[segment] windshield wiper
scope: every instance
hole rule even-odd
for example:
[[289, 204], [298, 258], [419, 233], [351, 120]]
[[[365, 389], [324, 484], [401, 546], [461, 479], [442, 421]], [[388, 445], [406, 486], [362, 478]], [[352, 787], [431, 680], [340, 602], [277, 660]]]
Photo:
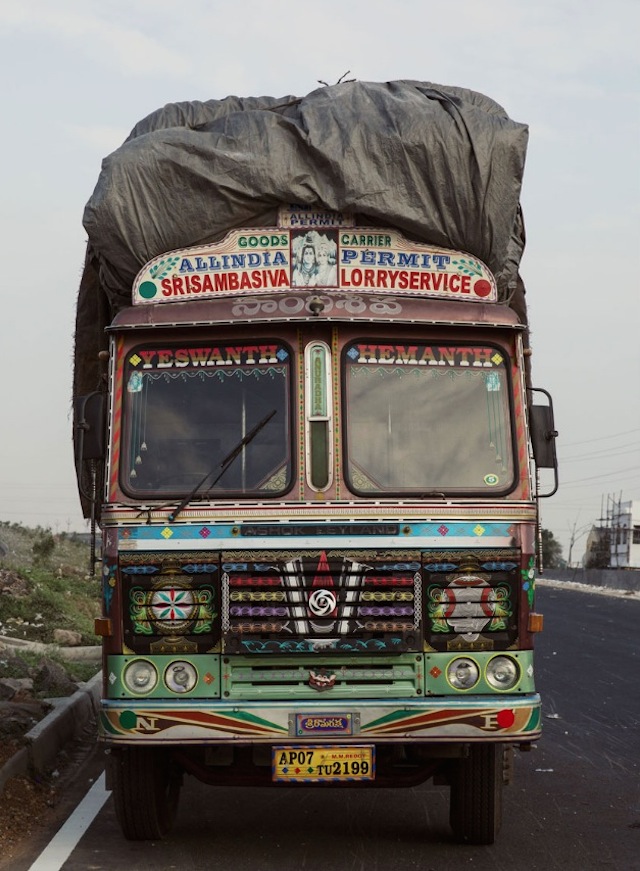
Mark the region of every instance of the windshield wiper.
[[196, 485], [193, 489], [178, 505], [173, 512], [169, 515], [168, 519], [171, 523], [176, 520], [178, 516], [186, 506], [195, 496], [210, 476], [215, 472], [216, 468], [220, 467], [220, 472], [207, 490], [207, 494], [211, 491], [232, 463], [242, 451], [266, 425], [276, 413], [277, 409], [273, 409], [270, 413], [265, 416], [262, 420], [251, 429], [222, 461], [219, 465], [210, 470]]

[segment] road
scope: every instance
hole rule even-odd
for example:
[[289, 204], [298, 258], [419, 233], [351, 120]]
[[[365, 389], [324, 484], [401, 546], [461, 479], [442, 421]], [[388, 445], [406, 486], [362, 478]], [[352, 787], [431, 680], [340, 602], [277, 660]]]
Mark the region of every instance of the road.
[[[173, 836], [161, 843], [131, 843], [122, 839], [109, 798], [67, 860], [45, 870], [79, 871], [126, 868], [130, 871], [181, 869], [236, 869], [240, 871], [327, 871], [385, 871], [399, 869], [454, 871], [467, 867], [480, 871], [597, 871], [640, 871], [640, 653], [638, 647], [640, 604], [637, 597], [616, 597], [541, 586], [536, 607], [545, 614], [545, 630], [537, 641], [537, 681], [544, 700], [544, 735], [534, 752], [516, 755], [515, 781], [506, 791], [504, 829], [492, 847], [465, 847], [454, 844], [448, 831], [448, 790], [430, 784], [406, 790], [223, 789], [206, 787], [187, 779]], [[27, 871], [46, 842], [44, 838], [34, 844], [32, 854], [12, 866], [12, 871]], [[86, 783], [78, 783], [78, 798], [86, 789]], [[98, 775], [99, 756], [94, 762], [94, 775]], [[41, 861], [34, 869], [45, 871]]]

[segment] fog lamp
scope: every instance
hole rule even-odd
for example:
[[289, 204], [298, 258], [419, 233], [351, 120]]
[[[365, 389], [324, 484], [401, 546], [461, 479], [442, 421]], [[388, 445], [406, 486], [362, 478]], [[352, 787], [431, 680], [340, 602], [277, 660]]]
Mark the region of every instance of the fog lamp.
[[506, 656], [496, 656], [487, 663], [486, 670], [486, 681], [493, 689], [505, 691], [512, 689], [518, 682], [520, 675], [519, 665], [511, 658]]
[[479, 670], [477, 665], [472, 659], [460, 657], [451, 661], [447, 668], [447, 680], [455, 689], [466, 690], [471, 688], [479, 681]]
[[131, 693], [138, 695], [151, 693], [158, 682], [158, 674], [156, 669], [151, 662], [144, 660], [135, 660], [127, 665], [123, 674], [123, 681], [126, 687]]

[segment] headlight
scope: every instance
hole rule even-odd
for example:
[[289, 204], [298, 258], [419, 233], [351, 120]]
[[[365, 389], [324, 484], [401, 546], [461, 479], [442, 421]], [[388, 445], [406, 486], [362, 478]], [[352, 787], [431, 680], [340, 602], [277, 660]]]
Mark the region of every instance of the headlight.
[[457, 658], [452, 660], [447, 668], [447, 678], [450, 685], [456, 689], [465, 690], [472, 688], [479, 681], [479, 670], [477, 664], [472, 660], [468, 658]]
[[127, 665], [123, 674], [123, 681], [129, 692], [139, 695], [151, 693], [155, 687], [158, 681], [158, 674], [156, 669], [151, 662], [144, 660], [135, 660]]
[[164, 679], [166, 685], [172, 692], [179, 693], [188, 693], [195, 687], [198, 679], [198, 675], [196, 669], [191, 663], [184, 661], [178, 661], [170, 664], [165, 672]]
[[496, 656], [489, 661], [486, 667], [486, 681], [493, 689], [505, 691], [511, 689], [518, 683], [520, 676], [519, 666], [512, 658], [505, 656]]

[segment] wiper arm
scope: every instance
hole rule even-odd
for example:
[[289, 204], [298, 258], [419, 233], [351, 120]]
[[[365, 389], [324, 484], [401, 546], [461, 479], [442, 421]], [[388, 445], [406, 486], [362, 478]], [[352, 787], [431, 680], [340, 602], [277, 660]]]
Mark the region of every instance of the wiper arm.
[[[277, 409], [274, 409], [268, 414], [245, 435], [242, 439], [222, 461], [219, 465], [220, 471], [216, 478], [211, 484], [207, 491], [210, 492], [236, 458], [242, 451], [266, 425], [276, 413]], [[170, 522], [175, 521], [180, 513], [199, 491], [218, 466], [211, 470], [201, 479], [187, 496], [181, 501], [168, 518]]]

